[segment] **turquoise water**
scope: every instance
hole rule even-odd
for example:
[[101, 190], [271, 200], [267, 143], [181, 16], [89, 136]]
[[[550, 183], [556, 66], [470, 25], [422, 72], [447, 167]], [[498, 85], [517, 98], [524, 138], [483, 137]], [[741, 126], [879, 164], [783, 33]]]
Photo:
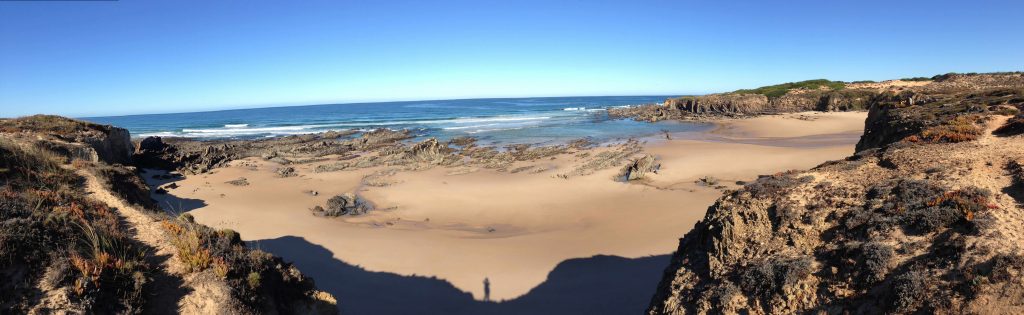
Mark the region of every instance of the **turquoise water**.
[[670, 96], [611, 96], [607, 97], [565, 97], [447, 100], [319, 105], [229, 110], [205, 112], [82, 118], [86, 120], [127, 128], [134, 137], [155, 136], [206, 139], [249, 139], [352, 129], [364, 131], [380, 128], [413, 130], [418, 137], [436, 137], [442, 140], [459, 136], [474, 136], [484, 142], [504, 144], [521, 143], [552, 143], [587, 137], [602, 141], [648, 136], [664, 132], [704, 131], [707, 125], [681, 122], [645, 123], [619, 119], [609, 119], [605, 110], [612, 107], [659, 103]]

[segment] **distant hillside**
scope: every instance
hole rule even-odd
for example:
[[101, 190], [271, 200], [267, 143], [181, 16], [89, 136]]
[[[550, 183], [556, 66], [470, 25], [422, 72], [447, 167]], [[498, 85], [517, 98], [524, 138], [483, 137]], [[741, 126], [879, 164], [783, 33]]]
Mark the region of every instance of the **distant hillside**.
[[924, 85], [877, 89], [865, 104], [869, 110], [865, 131], [853, 155], [844, 160], [828, 162], [808, 171], [792, 171], [766, 176], [720, 198], [681, 242], [650, 306], [649, 314], [730, 313], [763, 314], [821, 313], [970, 314], [1024, 314], [1024, 203], [1024, 115], [1024, 75], [1017, 73], [994, 74], [943, 75]]

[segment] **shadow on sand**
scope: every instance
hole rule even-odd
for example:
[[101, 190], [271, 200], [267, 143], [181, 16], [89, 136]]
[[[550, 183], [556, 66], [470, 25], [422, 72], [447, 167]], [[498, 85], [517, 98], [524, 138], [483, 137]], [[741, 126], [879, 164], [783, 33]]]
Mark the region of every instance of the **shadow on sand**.
[[255, 241], [255, 246], [291, 261], [304, 273], [314, 278], [318, 287], [338, 297], [342, 314], [638, 314], [646, 308], [668, 262], [670, 254], [632, 259], [601, 255], [588, 258], [569, 259], [558, 264], [549, 274], [547, 280], [519, 298], [501, 302], [485, 302], [476, 300], [468, 293], [458, 289], [445, 280], [434, 277], [406, 276], [385, 272], [372, 272], [336, 259], [328, 249], [294, 236]]
[[174, 195], [175, 189], [166, 190], [162, 193], [155, 192], [162, 187], [166, 187], [165, 185], [179, 181], [184, 179], [184, 177], [168, 177], [170, 173], [164, 170], [148, 169], [142, 169], [140, 175], [151, 189], [150, 196], [159, 207], [170, 213], [176, 215], [204, 207], [208, 204], [204, 201], [200, 199], [184, 198]]

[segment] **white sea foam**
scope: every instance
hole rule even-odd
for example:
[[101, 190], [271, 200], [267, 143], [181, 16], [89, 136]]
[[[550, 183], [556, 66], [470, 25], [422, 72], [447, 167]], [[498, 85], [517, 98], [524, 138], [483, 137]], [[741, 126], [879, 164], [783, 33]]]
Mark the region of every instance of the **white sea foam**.
[[480, 129], [472, 131], [466, 133], [473, 134], [488, 132], [503, 131], [513, 130], [517, 130], [527, 128], [525, 127], [516, 127], [514, 128], [505, 128], [485, 129]]
[[174, 137], [179, 136], [181, 135], [173, 132], [155, 132], [153, 133], [147, 133], [139, 134], [138, 137], [149, 137], [153, 136], [158, 137]]
[[493, 124], [472, 125], [466, 126], [447, 127], [441, 128], [444, 130], [459, 130], [484, 127], [501, 125], [496, 123], [495, 123]]
[[288, 126], [272, 127], [250, 128], [238, 128], [216, 129], [182, 129], [182, 132], [187, 133], [217, 133], [240, 134], [266, 133], [270, 132], [308, 130], [309, 129], [317, 128], [317, 125], [301, 125], [299, 126]]
[[469, 118], [460, 118], [454, 119], [423, 122], [421, 123], [472, 123], [495, 122], [529, 121], [534, 120], [545, 120], [553, 118], [549, 116], [497, 116], [495, 117]]
[[[251, 127], [247, 124], [226, 124], [221, 128], [185, 128], [178, 131], [166, 131], [141, 134], [140, 136], [180, 137], [203, 138], [216, 138], [254, 136], [277, 136], [303, 134], [322, 132], [333, 130], [343, 130], [358, 126], [360, 131], [367, 131], [372, 130], [369, 126], [391, 126], [441, 124], [442, 130], [464, 130], [475, 129], [470, 133], [504, 130], [500, 128], [486, 128], [488, 127], [515, 126], [519, 128], [525, 124], [535, 124], [553, 118], [552, 116], [522, 115], [520, 116], [509, 115], [505, 116], [483, 117], [466, 117], [446, 119], [426, 120], [359, 121], [351, 121], [335, 123], [285, 126]], [[398, 127], [399, 130], [407, 127]]]

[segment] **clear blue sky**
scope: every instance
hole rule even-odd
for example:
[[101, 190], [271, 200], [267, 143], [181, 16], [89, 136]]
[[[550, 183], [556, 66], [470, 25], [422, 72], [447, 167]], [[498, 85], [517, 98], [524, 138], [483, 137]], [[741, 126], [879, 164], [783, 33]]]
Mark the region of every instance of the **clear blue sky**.
[[1024, 63], [1024, 1], [730, 1], [566, 1], [544, 0], [498, 1], [185, 1], [125, 0], [113, 2], [68, 1], [0, 2], [0, 116], [49, 113], [79, 116], [192, 111], [231, 108], [366, 101], [498, 97], [593, 95], [649, 95], [706, 93], [814, 78], [845, 80], [883, 79], [944, 73], [1022, 70]]

